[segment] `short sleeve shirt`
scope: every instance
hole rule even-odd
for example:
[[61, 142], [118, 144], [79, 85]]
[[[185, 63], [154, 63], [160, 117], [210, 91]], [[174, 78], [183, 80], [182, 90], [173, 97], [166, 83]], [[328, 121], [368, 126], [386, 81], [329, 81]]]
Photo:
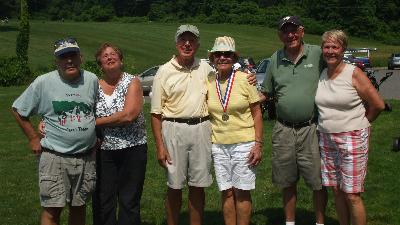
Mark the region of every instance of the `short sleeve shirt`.
[[213, 70], [211, 66], [207, 63], [195, 58], [193, 65], [189, 68], [185, 68], [178, 64], [174, 56], [171, 60], [160, 67], [153, 81], [151, 107], [151, 113], [158, 114], [162, 114], [163, 117], [172, 118], [186, 118], [203, 117], [208, 115], [207, 102], [206, 104], [207, 86], [207, 77]]
[[303, 54], [296, 64], [295, 64], [287, 58], [283, 49], [276, 52], [272, 55], [270, 64], [267, 69], [266, 76], [263, 83], [263, 90], [274, 97], [276, 101], [276, 108], [278, 118], [291, 122], [303, 122], [311, 119], [316, 116], [316, 109], [314, 100], [318, 84], [319, 77], [323, 66], [322, 52], [319, 46], [304, 44], [304, 49]]
[[[221, 119], [224, 112], [217, 92], [216, 82], [216, 78], [215, 74], [208, 76], [208, 107], [211, 118], [212, 130], [212, 142], [219, 144], [232, 144], [251, 141], [255, 141], [255, 135], [254, 122], [250, 108], [250, 104], [255, 103], [259, 101], [259, 96], [256, 87], [248, 83], [246, 74], [237, 70], [233, 79], [231, 91], [226, 112], [229, 116], [229, 118], [226, 122]], [[228, 84], [228, 80], [220, 81], [220, 86], [222, 98], [224, 98], [226, 92], [226, 88]]]
[[44, 119], [46, 136], [41, 141], [41, 145], [46, 148], [63, 153], [72, 154], [82, 152], [94, 146], [96, 140], [95, 131], [95, 122], [94, 111], [96, 96], [98, 88], [98, 80], [95, 74], [81, 70], [80, 78], [72, 83], [61, 78], [57, 70], [38, 77], [15, 101], [12, 106], [22, 117], [28, 117], [37, 114]]

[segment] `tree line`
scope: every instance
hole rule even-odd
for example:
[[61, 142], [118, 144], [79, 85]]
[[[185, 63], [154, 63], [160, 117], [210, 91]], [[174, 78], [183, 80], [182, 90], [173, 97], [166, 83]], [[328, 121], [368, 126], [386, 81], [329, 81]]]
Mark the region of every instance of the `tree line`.
[[[264, 25], [270, 27], [275, 27], [278, 20], [282, 17], [288, 15], [297, 15], [302, 18], [308, 33], [319, 34], [329, 29], [337, 28], [342, 29], [351, 35], [364, 38], [380, 40], [388, 44], [400, 44], [399, 36], [400, 32], [396, 28], [400, 27], [400, 0], [332, 0], [328, 1], [314, 0], [186, 0], [81, 0], [77, 1], [71, 0], [29, 0], [28, 4], [32, 19], [60, 20], [89, 21], [109, 21], [132, 22], [144, 21], [210, 23], [224, 23], [243, 24]], [[19, 16], [19, 0], [1, 0], [0, 5], [0, 17], [14, 18]]]

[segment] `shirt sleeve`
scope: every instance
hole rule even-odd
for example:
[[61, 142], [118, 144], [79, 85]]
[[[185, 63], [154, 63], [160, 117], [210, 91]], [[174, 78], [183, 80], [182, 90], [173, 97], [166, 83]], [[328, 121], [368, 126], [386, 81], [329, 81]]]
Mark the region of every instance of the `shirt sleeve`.
[[23, 117], [29, 117], [35, 114], [38, 114], [38, 110], [40, 102], [40, 94], [41, 88], [40, 81], [40, 77], [38, 77], [34, 82], [30, 84], [28, 88], [16, 99], [12, 105], [13, 108]]
[[162, 68], [160, 68], [155, 75], [152, 87], [151, 107], [151, 113], [158, 114], [162, 114], [162, 109], [164, 102], [164, 95], [163, 88], [162, 86], [160, 77], [162, 72]]
[[249, 103], [250, 104], [254, 103], [259, 102], [260, 99], [258, 90], [257, 90], [256, 86], [252, 85], [248, 83], [247, 79], [246, 78], [246, 82], [245, 82], [247, 90], [248, 95], [248, 99]]
[[273, 60], [277, 58], [277, 53], [276, 53], [271, 56], [271, 61], [267, 67], [267, 68], [263, 82], [261, 88], [261, 92], [267, 93], [268, 95], [272, 96], [273, 94], [273, 75], [272, 71], [273, 71], [272, 67], [276, 65], [276, 62]]

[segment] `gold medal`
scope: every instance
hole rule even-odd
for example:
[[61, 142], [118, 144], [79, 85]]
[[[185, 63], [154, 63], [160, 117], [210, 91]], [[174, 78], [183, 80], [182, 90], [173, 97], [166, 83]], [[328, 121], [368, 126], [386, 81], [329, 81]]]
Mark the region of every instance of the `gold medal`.
[[223, 121], [228, 121], [229, 119], [229, 115], [227, 113], [223, 113], [222, 118]]

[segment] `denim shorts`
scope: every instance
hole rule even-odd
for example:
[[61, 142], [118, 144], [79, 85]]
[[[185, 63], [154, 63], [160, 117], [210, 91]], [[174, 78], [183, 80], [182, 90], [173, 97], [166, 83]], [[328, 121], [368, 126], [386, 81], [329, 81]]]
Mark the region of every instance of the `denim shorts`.
[[40, 199], [42, 207], [65, 207], [67, 204], [73, 206], [82, 206], [88, 201], [95, 188], [96, 179], [95, 160], [95, 153], [84, 156], [74, 157], [73, 155], [68, 156], [45, 151], [41, 153], [39, 163], [39, 179]]

